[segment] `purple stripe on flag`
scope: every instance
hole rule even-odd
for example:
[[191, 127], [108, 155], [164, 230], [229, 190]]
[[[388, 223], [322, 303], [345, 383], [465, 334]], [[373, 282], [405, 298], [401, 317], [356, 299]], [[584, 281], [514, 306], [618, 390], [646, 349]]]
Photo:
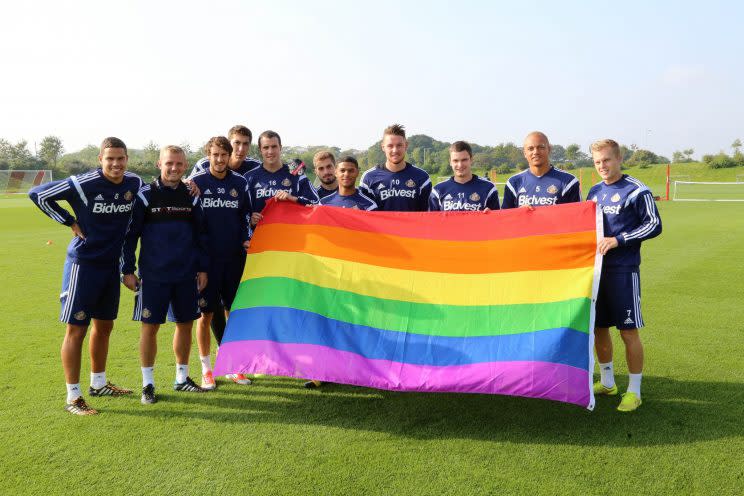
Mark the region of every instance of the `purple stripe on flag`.
[[369, 360], [357, 354], [318, 345], [300, 344], [284, 344], [263, 340], [224, 342], [220, 347], [214, 373], [219, 376], [231, 373], [258, 373], [356, 385], [381, 389], [402, 391], [476, 393], [499, 394], [548, 399], [576, 404], [586, 408], [590, 402], [588, 371], [556, 363], [524, 361], [490, 362], [453, 366], [432, 366], [407, 364], [385, 360]]

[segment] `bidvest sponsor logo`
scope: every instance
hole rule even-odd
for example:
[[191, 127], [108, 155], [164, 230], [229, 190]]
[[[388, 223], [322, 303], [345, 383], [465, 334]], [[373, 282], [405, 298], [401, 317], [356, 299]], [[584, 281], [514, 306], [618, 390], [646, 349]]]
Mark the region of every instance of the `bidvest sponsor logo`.
[[281, 188], [277, 189], [269, 187], [256, 190], [256, 199], [265, 198], [269, 198], [275, 196], [278, 191], [286, 191], [287, 193], [291, 193], [291, 190]]
[[224, 200], [220, 198], [202, 198], [201, 204], [203, 208], [238, 208], [238, 200]]
[[106, 214], [117, 213], [126, 213], [131, 212], [133, 203], [127, 203], [118, 205], [114, 203], [94, 203], [92, 213], [102, 213]]
[[414, 198], [416, 197], [416, 190], [391, 189], [387, 189], [380, 191], [380, 197], [383, 201], [391, 197], [395, 197]]
[[463, 211], [476, 211], [480, 209], [480, 203], [470, 203], [465, 201], [459, 200], [445, 200], [443, 206], [443, 210], [448, 211], [452, 210]]
[[621, 205], [610, 206], [606, 205], [601, 207], [604, 214], [610, 214], [615, 215], [619, 214], [621, 209]]
[[557, 197], [550, 198], [544, 197], [539, 197], [535, 195], [530, 196], [519, 196], [518, 203], [519, 207], [528, 205], [537, 206], [548, 206], [557, 204]]

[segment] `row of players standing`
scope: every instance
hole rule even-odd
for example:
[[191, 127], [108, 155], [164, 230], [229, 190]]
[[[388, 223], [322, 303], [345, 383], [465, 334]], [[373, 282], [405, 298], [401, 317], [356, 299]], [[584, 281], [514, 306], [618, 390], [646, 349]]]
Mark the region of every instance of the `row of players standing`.
[[[119, 254], [116, 247], [124, 245], [120, 268], [124, 284], [137, 293], [134, 319], [142, 321], [141, 358], [143, 377], [143, 403], [155, 402], [153, 372], [157, 329], [165, 320], [166, 307], [177, 324], [174, 345], [177, 364], [175, 390], [199, 392], [215, 387], [211, 371], [208, 328], [212, 325], [218, 345], [224, 330], [223, 309], [230, 309], [239, 283], [250, 233], [261, 220], [261, 210], [269, 198], [308, 205], [316, 203], [368, 210], [409, 211], [499, 209], [498, 192], [493, 184], [472, 174], [472, 151], [467, 143], [460, 141], [449, 147], [453, 177], [433, 188], [427, 173], [405, 161], [407, 145], [404, 127], [395, 124], [384, 129], [382, 146], [387, 161], [365, 172], [358, 190], [355, 186], [360, 169], [352, 156], [336, 161], [329, 152], [316, 154], [313, 167], [321, 183], [316, 193], [305, 176], [281, 162], [281, 140], [277, 132], [265, 131], [257, 140], [264, 163], [246, 157], [253, 137], [245, 126], [233, 126], [227, 138], [214, 137], [205, 148], [207, 156], [196, 164], [190, 176], [191, 190], [200, 194], [191, 197], [181, 181], [185, 168], [185, 154], [177, 147], [164, 147], [158, 163], [162, 175], [147, 187], [126, 169], [126, 146], [119, 140], [108, 138], [101, 146], [101, 169], [33, 189], [30, 196], [46, 215], [72, 228], [75, 237], [69, 246], [63, 281], [61, 320], [68, 325], [62, 352], [68, 392], [66, 410], [74, 414], [97, 413], [85, 403], [79, 387], [80, 358], [83, 340], [92, 317], [91, 343], [91, 396], [117, 396], [132, 393], [105, 380], [105, 369], [108, 341], [119, 300], [118, 269], [114, 285], [106, 261]], [[612, 368], [612, 351], [609, 326], [617, 326], [627, 347], [630, 385], [618, 409], [628, 411], [640, 406], [640, 379], [644, 356], [637, 329], [642, 326], [638, 272], [641, 241], [658, 235], [662, 227], [650, 192], [640, 182], [621, 173], [619, 147], [613, 140], [603, 140], [592, 145], [592, 154], [603, 181], [591, 189], [589, 199], [598, 202], [605, 215], [605, 236], [598, 248], [606, 257], [597, 306], [596, 344], [602, 378], [593, 386], [597, 394], [617, 395]], [[581, 200], [577, 178], [549, 164], [550, 144], [544, 133], [534, 132], [525, 137], [524, 152], [530, 168], [508, 179], [502, 208], [544, 206]], [[158, 280], [156, 274], [169, 268], [158, 267], [157, 247], [174, 246], [173, 239], [192, 231], [193, 248], [187, 256], [196, 275], [198, 295], [194, 293], [193, 274], [182, 284]], [[202, 386], [198, 386], [188, 377], [188, 351], [191, 345], [191, 325], [201, 312], [196, 332], [202, 367]], [[139, 279], [134, 274], [134, 249], [141, 237]], [[63, 198], [70, 203], [78, 219], [55, 203]], [[248, 384], [250, 379], [239, 374], [230, 377], [237, 383]], [[170, 233], [162, 226], [175, 220], [177, 233]], [[175, 298], [183, 302], [198, 301], [199, 306], [173, 304]], [[143, 291], [145, 278], [154, 286], [148, 292]], [[121, 230], [122, 219], [129, 228]], [[310, 380], [308, 387], [320, 385]]]

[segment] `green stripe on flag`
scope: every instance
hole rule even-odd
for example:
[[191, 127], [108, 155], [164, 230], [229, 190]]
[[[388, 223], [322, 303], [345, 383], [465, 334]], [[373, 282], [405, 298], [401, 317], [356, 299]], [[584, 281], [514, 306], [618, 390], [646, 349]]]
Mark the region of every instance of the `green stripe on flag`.
[[466, 337], [524, 333], [564, 327], [588, 333], [591, 305], [591, 299], [579, 298], [547, 303], [476, 306], [426, 304], [384, 299], [321, 287], [288, 278], [265, 277], [242, 281], [232, 309], [260, 307], [287, 307], [313, 312], [335, 320], [387, 330], [437, 336]]

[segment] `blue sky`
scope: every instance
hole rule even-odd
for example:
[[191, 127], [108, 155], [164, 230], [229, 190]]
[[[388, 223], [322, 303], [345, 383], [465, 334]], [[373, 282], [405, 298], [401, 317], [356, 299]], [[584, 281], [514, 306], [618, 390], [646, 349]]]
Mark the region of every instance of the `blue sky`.
[[34, 142], [51, 133], [62, 138], [67, 150], [75, 150], [109, 135], [119, 136], [134, 148], [153, 140], [158, 144], [190, 142], [195, 148], [236, 123], [246, 124], [256, 133], [266, 129], [278, 130], [286, 144], [365, 148], [378, 139], [384, 126], [396, 121], [405, 124], [410, 134], [424, 133], [445, 141], [464, 139], [490, 145], [508, 141], [519, 142], [529, 130], [544, 130], [555, 144], [579, 143], [584, 151], [594, 139], [610, 137], [670, 156], [676, 149], [695, 148], [695, 156], [726, 150], [735, 138], [744, 138], [744, 31], [740, 26], [744, 8], [736, 2], [528, 2], [280, 1], [199, 2], [14, 2], [0, 7], [6, 26], [0, 33], [3, 50], [3, 75], [0, 82], [0, 138]]

